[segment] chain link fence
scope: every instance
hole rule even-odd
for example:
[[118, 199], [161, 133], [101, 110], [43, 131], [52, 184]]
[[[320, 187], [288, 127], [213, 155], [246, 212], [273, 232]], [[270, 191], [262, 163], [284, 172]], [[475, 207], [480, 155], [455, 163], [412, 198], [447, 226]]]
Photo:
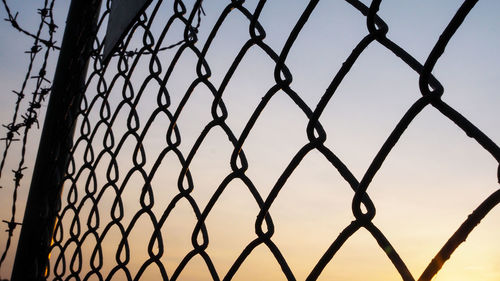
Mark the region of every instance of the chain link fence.
[[[301, 69], [300, 64], [315, 58], [314, 50], [330, 37], [329, 30], [321, 30], [319, 37], [307, 37], [326, 4], [321, 1], [277, 3], [270, 1], [228, 1], [217, 3], [203, 1], [154, 1], [135, 23], [109, 61], [104, 63], [103, 42], [112, 1], [106, 1], [100, 16], [83, 98], [75, 121], [75, 132], [52, 240], [49, 265], [45, 275], [48, 280], [317, 280], [324, 278], [349, 280], [343, 272], [326, 276], [325, 271], [358, 234], [376, 243], [377, 247], [365, 247], [389, 259], [395, 280], [431, 280], [480, 222], [500, 201], [498, 186], [500, 150], [494, 140], [443, 99], [445, 87], [433, 73], [446, 48], [478, 1], [465, 1], [458, 3], [430, 52], [421, 59], [390, 38], [391, 24], [378, 15], [385, 2], [375, 0], [370, 3], [352, 0], [340, 1], [337, 5], [350, 12], [357, 27], [341, 26], [353, 46], [340, 55], [331, 50], [326, 54], [340, 56], [339, 65], [326, 61], [312, 69]], [[446, 237], [444, 245], [418, 276], [411, 272], [396, 243], [391, 243], [391, 235], [377, 224], [377, 205], [370, 188], [408, 131], [429, 107], [468, 136], [493, 161], [495, 168], [490, 182], [493, 186], [474, 208], [466, 211], [472, 213]], [[365, 167], [349, 164], [329, 140], [338, 138], [338, 131], [332, 129], [327, 115], [337, 95], [346, 94], [343, 88], [364, 56], [369, 56], [373, 47], [391, 55], [390, 63], [401, 64], [414, 80], [415, 98], [404, 95], [407, 106], [387, 129], [375, 152], [364, 154], [360, 144], [372, 139], [351, 140], [353, 148], [370, 163]], [[290, 260], [292, 246], [304, 243], [307, 228], [314, 228], [315, 223], [331, 228], [325, 238], [318, 232], [307, 239], [328, 241], [315, 250], [316, 256], [301, 252], [308, 262]], [[394, 100], [397, 73], [388, 73], [383, 90]], [[320, 177], [327, 178], [322, 182], [339, 197], [325, 197], [317, 188]], [[318, 207], [315, 217], [300, 218], [300, 210]], [[349, 33], [354, 28], [365, 29], [360, 36]], [[283, 221], [302, 225], [291, 230]], [[348, 215], [338, 221], [335, 212], [344, 213]], [[270, 23], [261, 19], [270, 15], [276, 19]], [[353, 265], [363, 267], [362, 261], [352, 260]], [[286, 200], [300, 203], [286, 206]], [[244, 267], [247, 262], [255, 266], [250, 269]], [[350, 114], [355, 115], [356, 101]], [[385, 114], [381, 109], [374, 117]], [[266, 272], [259, 278], [256, 271]], [[283, 211], [277, 205], [290, 207]], [[301, 166], [310, 166], [307, 173]], [[294, 190], [292, 183], [301, 187]]]

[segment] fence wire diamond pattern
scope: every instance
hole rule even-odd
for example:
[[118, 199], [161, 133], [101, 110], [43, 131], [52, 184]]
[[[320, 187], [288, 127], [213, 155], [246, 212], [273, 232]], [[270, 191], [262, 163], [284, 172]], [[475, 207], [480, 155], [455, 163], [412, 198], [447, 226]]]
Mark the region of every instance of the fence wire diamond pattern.
[[[266, 29], [258, 19], [269, 3], [260, 0], [251, 11], [244, 1], [229, 1], [212, 25], [208, 23], [202, 1], [158, 1], [153, 3], [134, 25], [107, 65], [102, 62], [103, 34], [111, 5], [109, 0], [99, 22], [99, 33], [94, 43], [94, 53], [86, 86], [86, 92], [76, 123], [76, 132], [53, 240], [48, 278], [52, 280], [144, 280], [145, 273], [152, 267], [157, 268], [163, 280], [179, 280], [194, 259], [201, 258], [212, 280], [231, 280], [257, 247], [264, 246], [269, 250], [287, 280], [297, 280], [294, 270], [274, 239], [276, 229], [272, 209], [273, 204], [280, 196], [288, 180], [305, 157], [313, 152], [321, 154], [331, 165], [331, 173], [338, 173], [352, 189], [352, 211], [354, 218], [330, 243], [305, 280], [317, 280], [347, 240], [362, 229], [367, 230], [393, 265], [403, 280], [415, 280], [397, 250], [374, 222], [376, 203], [368, 196], [370, 184], [387, 157], [415, 118], [427, 107], [433, 107], [472, 138], [498, 162], [500, 158], [500, 149], [493, 141], [460, 113], [441, 99], [444, 89], [432, 72], [447, 45], [477, 1], [464, 1], [445, 29], [423, 64], [387, 36], [390, 27], [377, 13], [382, 0], [374, 0], [368, 7], [362, 1], [350, 0], [344, 1], [366, 20], [367, 32], [346, 58], [318, 102], [311, 107], [292, 86], [294, 70], [287, 67], [287, 57], [320, 1], [310, 1], [295, 23], [282, 48], [278, 49], [267, 43]], [[421, 95], [404, 114], [385, 141], [362, 177], [358, 178], [333, 149], [325, 144], [328, 134], [319, 119], [359, 57], [373, 44], [382, 46], [417, 73]], [[306, 140], [277, 178], [268, 194], [263, 194], [247, 171], [252, 164], [244, 145], [263, 113], [277, 96], [288, 98], [301, 113], [306, 125], [303, 132]], [[253, 237], [230, 263], [227, 272], [219, 271], [209, 247], [211, 229], [206, 223], [230, 184], [239, 180], [247, 191], [240, 196], [251, 196], [257, 207]], [[242, 128], [230, 126], [231, 108], [225, 99], [232, 80], [248, 53], [256, 49], [263, 53], [274, 65], [273, 81]], [[198, 160], [200, 148], [215, 130], [227, 139], [221, 146], [230, 146], [228, 173], [203, 203], [192, 194], [204, 184], [196, 179], [192, 163]], [[236, 14], [245, 19], [248, 37], [234, 57], [227, 71], [221, 74], [220, 84], [213, 81], [213, 65], [218, 63], [207, 58], [227, 19]], [[432, 260], [418, 280], [430, 280], [475, 227], [500, 201], [500, 191], [497, 190], [482, 202], [464, 222]], [[169, 220], [180, 205], [188, 207], [196, 219], [191, 229], [191, 246], [173, 267], [166, 264], [165, 257], [170, 250], [166, 236]], [[184, 136], [184, 132], [194, 129], [181, 127], [183, 118], [198, 120], [196, 115], [184, 116], [185, 108], [191, 106], [190, 101], [201, 92], [210, 94], [206, 104], [194, 106], [211, 114], [210, 119], [204, 120], [201, 132], [190, 144]], [[158, 179], [167, 174], [166, 170], [175, 170], [175, 188], [167, 183], [158, 184]], [[189, 68], [193, 71], [182, 79], [192, 79], [185, 85], [176, 81], [176, 70]], [[151, 226], [151, 231], [144, 230], [143, 242], [134, 240], [131, 235], [145, 224]], [[133, 250], [137, 243], [147, 244], [147, 256], [137, 256]], [[211, 26], [203, 45], [199, 41], [199, 30], [205, 26]], [[160, 194], [165, 189], [176, 190], [167, 202]], [[193, 60], [184, 62], [186, 55]]]

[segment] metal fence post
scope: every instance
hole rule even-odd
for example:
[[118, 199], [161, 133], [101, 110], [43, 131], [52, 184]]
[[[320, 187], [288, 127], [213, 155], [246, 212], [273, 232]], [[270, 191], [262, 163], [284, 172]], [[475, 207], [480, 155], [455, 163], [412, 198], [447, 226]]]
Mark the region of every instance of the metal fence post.
[[74, 131], [74, 120], [79, 109], [84, 87], [86, 74], [101, 5], [101, 0], [72, 0], [68, 14], [63, 40], [55, 74], [54, 81], [39, 146], [17, 250], [11, 278], [12, 281], [45, 280], [46, 269], [48, 264], [48, 256], [62, 189], [62, 182], [67, 164]]

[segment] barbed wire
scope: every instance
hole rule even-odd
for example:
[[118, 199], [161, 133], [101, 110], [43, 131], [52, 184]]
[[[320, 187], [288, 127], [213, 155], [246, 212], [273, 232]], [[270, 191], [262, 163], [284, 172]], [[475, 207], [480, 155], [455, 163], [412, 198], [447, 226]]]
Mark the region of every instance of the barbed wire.
[[[55, 43], [50, 35], [52, 33], [56, 30], [58, 26], [54, 22], [52, 16], [52, 9], [44, 7], [38, 10], [38, 12], [42, 18], [42, 22], [46, 24], [49, 29], [49, 38], [47, 39], [40, 38], [40, 34], [30, 32], [26, 29], [22, 27], [17, 20], [18, 13], [17, 11], [14, 15], [11, 11], [8, 4], [7, 5], [7, 0], [2, 0], [6, 13], [7, 11], [8, 18], [4, 19], [6, 21], [10, 23], [13, 28], [22, 33], [30, 37], [43, 44], [48, 48], [60, 49], [60, 47], [55, 45]], [[36, 48], [40, 48], [37, 45]]]
[[[24, 171], [29, 168], [25, 165], [28, 140], [30, 131], [35, 126], [39, 129], [39, 114], [43, 104], [50, 92], [51, 81], [47, 77], [48, 60], [51, 53], [60, 48], [55, 45], [54, 35], [58, 27], [55, 23], [53, 15], [53, 11], [55, 0], [44, 0], [40, 8], [37, 12], [41, 19], [35, 32], [31, 32], [21, 26], [18, 20], [18, 12], [13, 14], [6, 0], [2, 0], [3, 6], [8, 16], [5, 21], [9, 22], [14, 29], [33, 39], [33, 45], [25, 52], [28, 56], [28, 66], [20, 89], [11, 91], [16, 95], [16, 99], [12, 118], [9, 123], [1, 125], [7, 130], [5, 137], [1, 138], [5, 145], [0, 164], [0, 178], [4, 175], [3, 171], [13, 142], [20, 142], [20, 150], [19, 154], [9, 156], [15, 160], [9, 160], [13, 162], [17, 161], [17, 168], [12, 170], [13, 176], [12, 197], [11, 214], [10, 218], [2, 221], [7, 227], [8, 236], [0, 260], [0, 270], [11, 247], [11, 241], [17, 226], [22, 225], [17, 220], [16, 216], [18, 193], [24, 175]], [[24, 112], [21, 112], [21, 107], [27, 95], [31, 97]], [[2, 186], [2, 192], [7, 192], [6, 188]], [[32, 87], [30, 81], [34, 81]], [[48, 36], [43, 39], [42, 35]], [[41, 59], [37, 58], [41, 55]]]
[[[195, 37], [198, 32], [198, 28], [201, 26], [202, 16], [206, 15], [202, 5], [200, 5], [197, 14], [197, 21], [195, 25], [188, 28], [189, 36], [185, 39], [180, 40], [177, 42], [167, 46], [159, 48], [156, 52], [158, 53], [164, 51], [170, 50], [183, 44], [187, 42], [187, 40], [195, 40]], [[140, 54], [136, 47], [134, 50], [126, 50], [122, 45], [118, 50], [111, 55], [111, 57], [120, 57], [131, 58]], [[141, 54], [146, 55], [154, 54], [149, 51], [143, 51]], [[96, 55], [93, 56], [95, 60]], [[101, 60], [103, 59], [101, 56]]]

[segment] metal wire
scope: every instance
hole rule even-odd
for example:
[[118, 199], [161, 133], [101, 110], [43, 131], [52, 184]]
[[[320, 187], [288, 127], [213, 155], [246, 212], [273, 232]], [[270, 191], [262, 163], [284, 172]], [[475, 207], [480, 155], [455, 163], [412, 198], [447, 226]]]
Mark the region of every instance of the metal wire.
[[[32, 47], [25, 52], [28, 56], [28, 66], [20, 89], [16, 91], [12, 91], [17, 97], [14, 107], [13, 115], [10, 123], [1, 125], [7, 130], [5, 137], [1, 138], [5, 145], [0, 164], [0, 178], [2, 177], [5, 164], [8, 157], [11, 146], [13, 142], [20, 141], [20, 145], [21, 149], [19, 154], [13, 156], [17, 162], [17, 168], [12, 171], [13, 175], [12, 198], [11, 215], [9, 219], [2, 220], [7, 226], [8, 236], [0, 260], [0, 269], [8, 254], [11, 244], [12, 237], [17, 226], [21, 224], [16, 219], [16, 215], [17, 195], [24, 175], [24, 171], [28, 168], [25, 164], [25, 160], [29, 133], [35, 124], [38, 129], [38, 115], [42, 105], [49, 93], [51, 82], [46, 78], [47, 72], [47, 65], [50, 54], [56, 49], [54, 38], [54, 34], [57, 28], [52, 13], [55, 1], [43, 0], [41, 8], [37, 10], [40, 20], [36, 32], [32, 33], [22, 27], [17, 20], [18, 13], [13, 14], [6, 0], [2, 0], [3, 5], [9, 17], [4, 20], [11, 24], [14, 29], [34, 39]], [[21, 106], [28, 92], [30, 92], [30, 100], [24, 113], [21, 110]], [[29, 86], [29, 81], [35, 81], [33, 86]], [[43, 58], [37, 60], [40, 55]], [[35, 72], [37, 67], [39, 72]]]
[[[78, 118], [77, 136], [74, 143], [65, 181], [67, 190], [64, 194], [54, 233], [48, 278], [52, 280], [113, 280], [121, 271], [127, 280], [140, 280], [150, 264], [158, 268], [164, 280], [177, 280], [192, 259], [201, 256], [213, 280], [231, 280], [255, 248], [259, 246], [267, 246], [288, 280], [297, 280], [289, 263], [273, 239], [275, 229], [270, 210], [284, 186], [306, 155], [314, 151], [321, 153], [334, 167], [355, 192], [352, 201], [352, 212], [355, 218], [333, 241], [305, 280], [317, 280], [322, 272], [346, 241], [363, 227], [370, 233], [405, 281], [416, 280], [395, 248], [380, 229], [373, 222], [377, 208], [367, 192], [374, 177], [411, 122], [427, 107], [434, 107], [480, 145], [499, 163], [500, 150], [497, 144], [457, 111], [441, 99], [444, 89], [432, 72], [448, 43], [474, 6], [477, 1], [464, 1], [442, 34], [423, 64], [387, 36], [389, 25], [377, 15], [381, 0], [374, 0], [369, 7], [358, 0], [345, 1], [366, 18], [368, 34], [359, 41], [332, 80], [315, 108], [311, 108], [291, 86], [293, 75], [286, 62], [291, 49], [320, 0], [310, 1], [291, 31], [282, 49], [278, 52], [265, 42], [266, 30], [259, 20], [267, 1], [260, 0], [253, 12], [246, 8], [243, 1], [232, 1], [223, 9], [203, 46], [197, 46], [199, 28], [203, 23], [202, 1], [198, 0], [190, 8], [181, 0], [172, 1], [172, 16], [166, 21], [157, 39], [153, 35], [152, 24], [165, 15], [158, 11], [169, 1], [158, 0], [142, 15], [133, 27], [109, 65], [104, 65], [101, 57], [102, 43], [100, 37], [96, 38], [92, 71], [88, 77], [86, 93]], [[379, 43], [418, 74], [421, 97], [415, 101], [402, 117], [374, 158], [365, 174], [359, 179], [325, 143], [327, 134], [320, 121], [322, 114], [346, 76], [369, 45]], [[266, 198], [259, 192], [254, 182], [246, 173], [250, 165], [245, 154], [244, 144], [262, 113], [279, 91], [283, 92], [297, 107], [308, 121], [306, 132], [308, 141], [297, 152], [280, 175]], [[209, 236], [206, 221], [228, 185], [235, 180], [243, 182], [260, 209], [255, 222], [256, 239], [247, 244], [225, 275], [217, 271], [209, 251]], [[239, 134], [226, 122], [229, 115], [224, 99], [225, 90], [243, 59], [251, 48], [261, 49], [274, 64], [274, 84], [266, 93]], [[213, 130], [223, 131], [232, 146], [230, 162], [231, 171], [219, 185], [203, 209], [193, 196], [195, 186], [190, 167], [207, 136]], [[250, 37], [239, 51], [218, 87], [209, 79], [212, 71], [206, 57], [222, 25], [231, 13], [238, 13], [247, 19]], [[166, 266], [161, 260], [167, 250], [162, 232], [176, 205], [182, 201], [188, 203], [196, 218], [191, 241], [192, 247], [173, 272], [167, 272]], [[186, 154], [181, 151], [183, 133], [177, 122], [190, 97], [198, 86], [205, 86], [212, 93], [211, 118]], [[481, 203], [451, 237], [417, 280], [430, 280], [475, 227], [500, 201], [500, 191], [497, 190]], [[178, 192], [170, 202], [156, 202], [152, 182], [161, 171], [160, 165], [167, 155], [174, 155], [182, 167], [178, 177]], [[167, 86], [182, 54], [188, 52], [196, 56], [196, 77], [184, 93], [179, 105], [173, 109], [169, 91]], [[131, 233], [143, 217], [147, 217], [154, 230], [148, 241], [148, 255], [134, 276], [130, 269], [134, 257], [131, 253]], [[168, 119], [169, 123], [165, 125], [166, 145], [154, 159], [146, 159], [145, 137], [149, 134], [154, 121], [161, 117]], [[139, 175], [144, 181], [138, 201], [141, 207], [127, 223], [124, 217], [128, 198], [123, 198], [133, 175]], [[103, 244], [114, 228], [121, 235], [112, 268], [104, 274]], [[149, 84], [157, 86], [156, 104], [141, 126], [139, 103], [144, 98]], [[130, 141], [135, 144], [130, 162], [131, 169], [120, 174], [122, 162], [118, 160]], [[171, 44], [165, 43], [174, 24], [183, 24], [184, 30], [183, 37]], [[136, 67], [145, 59], [149, 64], [146, 76], [139, 86], [134, 83], [132, 77], [139, 72]], [[109, 212], [110, 221], [103, 221], [103, 203], [107, 193], [115, 194]], [[91, 256], [84, 258], [90, 263], [83, 266], [84, 247], [88, 247], [90, 241], [95, 241]], [[98, 25], [102, 31], [109, 14], [110, 0]], [[133, 47], [133, 35], [143, 33], [141, 47]], [[167, 62], [159, 58], [162, 51], [172, 52], [172, 59]], [[117, 86], [121, 94], [120, 100], [114, 105], [111, 101]], [[125, 128], [118, 128], [121, 121], [125, 113], [127, 118]], [[105, 182], [98, 182], [97, 174], [105, 172]], [[92, 209], [86, 218], [83, 210], [90, 204]], [[152, 210], [159, 205], [162, 211], [159, 215]]]

